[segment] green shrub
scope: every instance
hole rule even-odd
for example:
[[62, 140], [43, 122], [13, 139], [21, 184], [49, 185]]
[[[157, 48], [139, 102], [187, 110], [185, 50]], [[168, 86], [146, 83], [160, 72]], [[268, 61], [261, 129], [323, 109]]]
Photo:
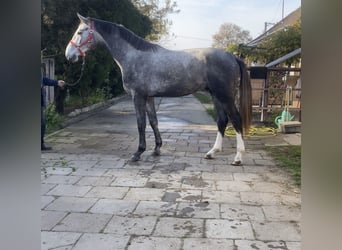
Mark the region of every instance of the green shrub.
[[51, 103], [49, 103], [46, 108], [45, 110], [46, 128], [46, 132], [48, 133], [61, 128], [61, 124], [64, 118], [59, 114], [56, 112], [55, 105]]
[[210, 95], [202, 92], [197, 92], [193, 94], [201, 103], [206, 104], [212, 104], [212, 100]]
[[87, 103], [90, 105], [98, 103], [104, 102], [111, 98], [111, 94], [104, 88], [103, 89], [97, 88], [95, 92], [89, 95], [87, 99]]
[[215, 122], [217, 119], [217, 115], [215, 109], [212, 107], [208, 107], [206, 110], [206, 111], [213, 119]]
[[275, 121], [276, 117], [281, 116], [281, 111], [273, 111], [269, 113], [268, 114], [268, 118], [266, 122], [265, 120], [265, 125], [270, 126], [268, 127], [278, 128], [278, 127], [275, 123]]
[[94, 92], [90, 92], [88, 95], [83, 97], [79, 95], [69, 95], [65, 100], [65, 106], [68, 107], [75, 108], [73, 109], [89, 106], [98, 103], [102, 103], [112, 98], [112, 95], [109, 88], [97, 88]]

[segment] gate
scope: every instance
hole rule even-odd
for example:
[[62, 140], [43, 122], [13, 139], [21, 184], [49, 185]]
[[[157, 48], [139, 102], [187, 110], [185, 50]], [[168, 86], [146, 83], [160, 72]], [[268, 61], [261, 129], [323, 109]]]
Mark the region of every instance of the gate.
[[[55, 77], [55, 63], [54, 58], [43, 58], [42, 61], [42, 72], [44, 76], [49, 78], [54, 79]], [[54, 87], [52, 86], [46, 86], [44, 87], [45, 95], [45, 102], [46, 104], [55, 102], [54, 101]]]
[[286, 90], [288, 87], [291, 91], [289, 96], [290, 112], [294, 114], [296, 120], [301, 121], [301, 116], [300, 93], [301, 89], [300, 84], [300, 76], [301, 68], [275, 67], [268, 67], [249, 67], [252, 87], [253, 105], [253, 109], [254, 113], [259, 114], [260, 112], [260, 121], [265, 122], [269, 120], [269, 114], [280, 111], [284, 108]]

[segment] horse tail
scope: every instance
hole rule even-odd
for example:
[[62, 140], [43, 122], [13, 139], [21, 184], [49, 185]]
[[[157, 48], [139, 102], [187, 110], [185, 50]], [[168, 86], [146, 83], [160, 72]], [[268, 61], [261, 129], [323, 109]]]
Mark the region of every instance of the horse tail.
[[236, 58], [237, 63], [239, 64], [241, 77], [240, 78], [240, 86], [239, 90], [240, 96], [239, 98], [240, 102], [240, 107], [239, 109], [242, 120], [242, 122], [243, 134], [247, 134], [252, 122], [252, 92], [250, 79], [249, 74], [248, 74], [246, 65], [243, 61], [238, 58]]

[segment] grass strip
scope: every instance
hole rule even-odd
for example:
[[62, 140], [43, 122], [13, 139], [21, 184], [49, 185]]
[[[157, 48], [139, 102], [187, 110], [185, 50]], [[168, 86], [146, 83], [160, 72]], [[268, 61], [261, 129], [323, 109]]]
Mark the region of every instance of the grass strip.
[[301, 146], [298, 146], [290, 145], [288, 146], [268, 146], [267, 145], [266, 150], [270, 155], [272, 157], [275, 159], [279, 166], [283, 168], [290, 173], [290, 174], [294, 179], [296, 184], [300, 187], [301, 185]]

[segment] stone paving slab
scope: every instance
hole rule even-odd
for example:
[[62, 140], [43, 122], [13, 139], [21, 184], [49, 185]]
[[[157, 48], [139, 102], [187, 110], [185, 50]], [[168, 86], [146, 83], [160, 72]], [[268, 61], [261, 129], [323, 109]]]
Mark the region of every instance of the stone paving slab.
[[177, 238], [191, 237], [202, 238], [204, 233], [204, 220], [202, 219], [179, 218], [167, 217], [163, 217], [158, 220], [156, 227], [156, 228], [153, 234], [154, 236], [165, 237], [179, 237]]
[[[86, 212], [96, 203], [97, 199], [98, 198], [87, 198], [75, 197], [65, 196], [61, 196], [53, 200], [47, 207], [46, 205], [45, 210], [59, 211], [74, 212]], [[48, 196], [51, 197], [53, 196]]]
[[180, 238], [164, 237], [152, 237], [141, 236], [137, 237], [133, 237], [128, 247], [129, 250], [157, 250], [161, 249], [166, 250], [181, 249], [182, 242]]
[[153, 131], [148, 127], [146, 131], [147, 149], [140, 161], [132, 164], [129, 160], [131, 155], [136, 149], [138, 144], [135, 114], [131, 100], [125, 97], [119, 102], [57, 132], [47, 138], [47, 143], [53, 146], [54, 150], [42, 153], [41, 162], [41, 249], [85, 250], [90, 249], [188, 250], [197, 249], [267, 250], [272, 249], [299, 250], [301, 238], [300, 222], [301, 218], [301, 200], [300, 189], [296, 187], [288, 174], [278, 167], [274, 161], [262, 148], [268, 143], [273, 145], [290, 142], [289, 136], [273, 137], [269, 139], [246, 139], [246, 149], [243, 166], [229, 166], [235, 155], [235, 137], [225, 137], [223, 143], [223, 152], [217, 154], [216, 158], [211, 160], [204, 159], [204, 154], [212, 147], [216, 137], [216, 127], [214, 121], [208, 116], [199, 102], [191, 96], [179, 98], [156, 98], [159, 121], [159, 125], [163, 141], [160, 157], [152, 157], [154, 142]]
[[194, 218], [219, 218], [220, 216], [220, 208], [219, 204], [206, 202], [192, 202], [190, 203], [180, 202], [178, 206], [177, 212], [176, 215], [177, 217]]
[[103, 229], [107, 224], [111, 218], [113, 216], [106, 214], [101, 214], [81, 213], [70, 213], [60, 222], [51, 230], [56, 231], [68, 231], [88, 233], [98, 233], [103, 230]]
[[222, 249], [228, 250], [232, 250], [235, 248], [233, 240], [222, 239], [218, 239], [198, 238], [185, 238], [184, 241], [183, 249], [186, 250], [208, 250], [206, 249], [215, 250], [224, 250]]
[[133, 201], [127, 200], [106, 199], [100, 199], [94, 205], [89, 211], [89, 212], [94, 213], [99, 213], [117, 215], [126, 215], [131, 214], [137, 205], [138, 201], [139, 200], [131, 200]]
[[235, 220], [242, 220], [261, 221], [265, 221], [265, 217], [264, 212], [260, 206], [243, 205], [239, 204], [221, 204], [221, 218]]
[[170, 202], [152, 201], [140, 201], [134, 212], [135, 215], [140, 216], [152, 216], [152, 215], [160, 217], [167, 216], [174, 216], [177, 210], [177, 208], [178, 204], [174, 202]]
[[106, 250], [110, 250], [114, 249], [119, 250], [124, 250], [129, 241], [129, 237], [127, 236], [118, 236], [110, 234], [94, 234], [84, 233], [77, 242], [72, 249], [73, 250], [92, 250], [97, 249]]
[[41, 221], [42, 221], [41, 225], [41, 229], [44, 230], [52, 230], [53, 227], [57, 225], [57, 223], [63, 219], [67, 214], [67, 212], [53, 211], [41, 211]]
[[87, 197], [103, 198], [112, 199], [122, 199], [127, 193], [129, 189], [128, 187], [115, 187], [99, 186], [95, 186], [84, 196]]
[[274, 239], [280, 239], [280, 238], [285, 241], [300, 241], [300, 230], [298, 224], [298, 223], [292, 221], [288, 222], [260, 222], [253, 221], [255, 222], [252, 222], [254, 230], [255, 230], [256, 239], [263, 241], [270, 241]]
[[234, 220], [216, 219], [206, 220], [206, 235], [208, 238], [212, 238], [235, 239], [254, 239], [254, 236], [252, 227], [250, 221]]
[[135, 217], [121, 216], [113, 216], [109, 223], [107, 225], [104, 230], [104, 233], [111, 233], [117, 235], [141, 235], [139, 236], [147, 235], [145, 236], [151, 235], [154, 228], [157, 222], [158, 217], [154, 216]]

